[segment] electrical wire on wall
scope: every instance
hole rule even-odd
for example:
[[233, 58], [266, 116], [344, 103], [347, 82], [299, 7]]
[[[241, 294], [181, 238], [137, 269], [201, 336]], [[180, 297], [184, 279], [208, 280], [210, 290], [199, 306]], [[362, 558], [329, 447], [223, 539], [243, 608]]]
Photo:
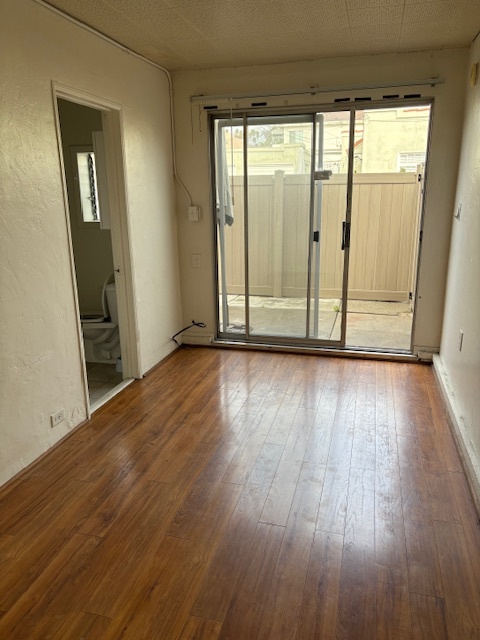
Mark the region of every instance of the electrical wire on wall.
[[176, 343], [178, 347], [179, 347], [183, 346], [181, 345], [177, 342], [176, 337], [187, 330], [195, 326], [201, 328], [206, 328], [206, 324], [202, 322], [195, 322], [193, 319], [191, 324], [185, 327], [172, 336], [172, 340]]
[[178, 173], [177, 164], [175, 145], [175, 122], [173, 96], [173, 87], [170, 72], [165, 68], [160, 65], [157, 65], [165, 74], [167, 78], [169, 87], [170, 109], [171, 140], [172, 152], [173, 176], [186, 195], [188, 200], [188, 205], [192, 206], [192, 198], [188, 190], [182, 181]]

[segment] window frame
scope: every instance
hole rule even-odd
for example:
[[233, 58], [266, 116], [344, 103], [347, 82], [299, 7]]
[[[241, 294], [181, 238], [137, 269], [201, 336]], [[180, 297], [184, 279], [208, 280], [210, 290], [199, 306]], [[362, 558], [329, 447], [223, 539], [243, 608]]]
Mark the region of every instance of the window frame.
[[95, 166], [95, 181], [96, 203], [98, 214], [98, 220], [85, 220], [84, 218], [78, 166], [78, 154], [83, 153], [90, 153], [94, 155], [94, 145], [72, 145], [70, 149], [72, 169], [74, 189], [73, 200], [73, 204], [76, 214], [77, 225], [81, 228], [102, 229], [101, 219], [102, 221], [98, 191], [98, 178]]

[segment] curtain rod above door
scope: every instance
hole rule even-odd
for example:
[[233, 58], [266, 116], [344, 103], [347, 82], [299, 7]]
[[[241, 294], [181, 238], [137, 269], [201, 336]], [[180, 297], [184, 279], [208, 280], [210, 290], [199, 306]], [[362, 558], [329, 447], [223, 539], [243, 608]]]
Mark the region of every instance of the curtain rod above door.
[[397, 83], [393, 83], [337, 86], [323, 87], [315, 86], [303, 89], [267, 92], [246, 93], [211, 95], [197, 95], [191, 96], [190, 101], [194, 103], [212, 103], [212, 102], [259, 98], [263, 98], [298, 95], [313, 95], [323, 93], [329, 93], [349, 91], [354, 91], [374, 89], [385, 89], [401, 87], [426, 86], [434, 86], [445, 83], [445, 78], [433, 77], [420, 80], [405, 81]]

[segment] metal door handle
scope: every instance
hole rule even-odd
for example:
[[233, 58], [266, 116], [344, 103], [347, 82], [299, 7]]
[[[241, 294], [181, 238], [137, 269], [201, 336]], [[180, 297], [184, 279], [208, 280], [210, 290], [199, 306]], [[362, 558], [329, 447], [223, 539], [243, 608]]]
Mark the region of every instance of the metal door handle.
[[344, 250], [350, 247], [350, 223], [343, 220], [342, 225], [342, 244], [341, 249]]

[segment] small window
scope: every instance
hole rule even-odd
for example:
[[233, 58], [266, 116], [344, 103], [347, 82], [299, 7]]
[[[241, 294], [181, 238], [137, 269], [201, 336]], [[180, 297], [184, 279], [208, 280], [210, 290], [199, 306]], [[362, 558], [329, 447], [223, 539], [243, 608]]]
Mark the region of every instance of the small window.
[[425, 152], [406, 152], [398, 154], [398, 172], [411, 172], [416, 173], [418, 165], [425, 163], [426, 156]]
[[95, 161], [94, 151], [75, 151], [78, 186], [80, 194], [80, 201], [82, 220], [86, 223], [100, 223], [100, 212]]
[[273, 130], [272, 135], [272, 144], [275, 145], [279, 145], [284, 143], [284, 134], [283, 129], [276, 129], [278, 130]]
[[289, 131], [289, 142], [292, 144], [297, 143], [295, 144], [303, 143], [303, 138], [304, 134], [303, 130], [296, 130], [292, 131]]

